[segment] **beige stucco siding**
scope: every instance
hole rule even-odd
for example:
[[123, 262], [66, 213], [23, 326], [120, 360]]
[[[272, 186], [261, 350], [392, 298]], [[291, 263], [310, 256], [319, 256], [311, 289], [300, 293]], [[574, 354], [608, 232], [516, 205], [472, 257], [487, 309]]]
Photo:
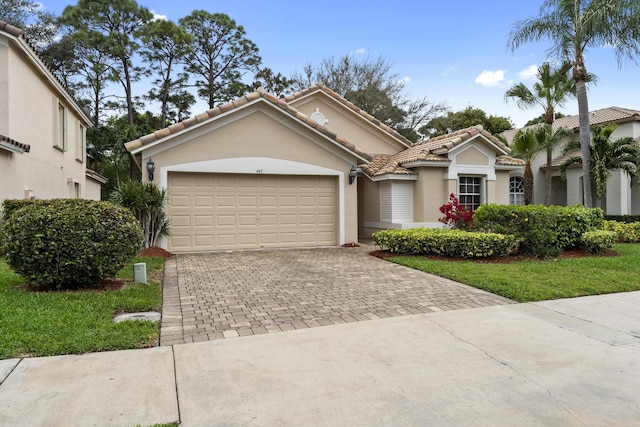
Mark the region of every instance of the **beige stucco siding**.
[[[30, 144], [30, 152], [21, 154], [0, 150], [0, 200], [8, 198], [24, 198], [26, 190], [31, 190], [36, 198], [73, 197], [78, 190], [80, 198], [87, 196], [84, 156], [83, 150], [76, 155], [76, 141], [79, 137], [81, 120], [72, 107], [64, 99], [25, 54], [6, 38], [0, 37], [0, 133], [23, 144]], [[66, 151], [54, 148], [54, 131], [58, 124], [54, 123], [58, 99], [66, 112]], [[77, 156], [83, 161], [76, 161]]]
[[474, 165], [483, 166], [489, 166], [489, 162], [490, 160], [486, 153], [484, 153], [475, 147], [470, 147], [455, 156], [455, 162], [458, 164]]
[[338, 199], [342, 200], [341, 225], [344, 242], [357, 242], [357, 185], [349, 185], [347, 177], [350, 169], [359, 160], [332, 141], [268, 106], [258, 105], [247, 107], [240, 113], [215, 120], [196, 129], [192, 129], [142, 153], [142, 165], [151, 157], [156, 165], [156, 175], [161, 185], [167, 189], [167, 175], [172, 172], [191, 172], [274, 175], [324, 175], [336, 177], [338, 183]]
[[324, 126], [368, 153], [375, 154], [395, 154], [401, 149], [406, 147], [382, 130], [378, 128], [369, 121], [355, 112], [322, 93], [317, 94], [290, 102], [292, 106], [309, 117], [317, 110], [329, 121]]
[[447, 181], [444, 179], [446, 168], [418, 168], [419, 175], [418, 179], [414, 184], [414, 222], [437, 222], [441, 215], [438, 208], [448, 201], [448, 190]]
[[493, 181], [494, 185], [493, 194], [491, 198], [488, 198], [488, 203], [502, 204], [509, 205], [509, 183], [510, 171], [498, 170], [496, 173], [496, 181]]

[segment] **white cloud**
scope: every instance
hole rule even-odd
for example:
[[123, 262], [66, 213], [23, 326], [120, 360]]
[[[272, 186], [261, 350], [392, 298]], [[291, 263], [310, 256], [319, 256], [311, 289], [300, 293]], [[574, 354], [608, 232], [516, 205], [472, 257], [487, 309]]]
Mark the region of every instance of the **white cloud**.
[[457, 70], [456, 69], [456, 68], [452, 66], [451, 66], [449, 67], [448, 67], [443, 71], [441, 75], [444, 77], [448, 76], [451, 73]]
[[538, 74], [538, 66], [536, 65], [532, 65], [527, 68], [518, 72], [518, 77], [523, 80], [528, 80], [536, 78]]
[[501, 83], [505, 81], [505, 70], [499, 70], [493, 71], [485, 70], [475, 79], [475, 83], [488, 87], [493, 86], [497, 86]]
[[350, 55], [364, 55], [366, 53], [366, 49], [364, 48], [359, 48], [354, 51], [350, 52]]
[[169, 20], [168, 19], [166, 15], [158, 14], [154, 11], [156, 10], [151, 10], [151, 12], [153, 15], [153, 20], [156, 21], [160, 20], [165, 21]]
[[410, 82], [411, 78], [408, 76], [406, 76], [400, 80], [399, 79], [399, 83], [404, 84], [406, 84]]

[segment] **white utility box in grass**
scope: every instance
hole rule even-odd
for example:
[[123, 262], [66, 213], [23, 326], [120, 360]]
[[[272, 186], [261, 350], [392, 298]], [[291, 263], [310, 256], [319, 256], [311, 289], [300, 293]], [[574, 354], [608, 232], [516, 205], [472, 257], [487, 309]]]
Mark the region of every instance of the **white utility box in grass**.
[[133, 267], [134, 275], [134, 282], [136, 283], [140, 283], [147, 284], [146, 265], [146, 263], [135, 263]]

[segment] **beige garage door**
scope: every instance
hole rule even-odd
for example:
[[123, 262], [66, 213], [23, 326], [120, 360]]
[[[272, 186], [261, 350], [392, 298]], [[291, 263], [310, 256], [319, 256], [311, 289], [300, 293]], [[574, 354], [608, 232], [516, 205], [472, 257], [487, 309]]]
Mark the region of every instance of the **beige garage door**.
[[168, 249], [175, 252], [274, 247], [295, 247], [333, 245], [337, 244], [337, 227], [336, 178], [323, 176], [251, 175], [196, 173], [169, 173], [169, 193], [168, 214], [170, 221], [170, 232]]

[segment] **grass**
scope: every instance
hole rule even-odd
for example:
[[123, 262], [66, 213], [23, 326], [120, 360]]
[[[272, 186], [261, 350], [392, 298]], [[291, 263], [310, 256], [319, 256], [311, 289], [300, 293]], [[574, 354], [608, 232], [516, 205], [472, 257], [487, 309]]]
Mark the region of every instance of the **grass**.
[[[4, 259], [0, 259], [0, 359], [19, 357], [44, 356], [124, 349], [143, 348], [153, 344], [158, 339], [159, 329], [158, 324], [150, 321], [127, 321], [116, 324], [112, 322], [114, 314], [124, 312], [135, 312], [160, 310], [162, 302], [160, 283], [151, 281], [146, 285], [128, 283], [123, 289], [100, 292], [30, 292], [17, 288], [24, 280], [9, 268]], [[161, 258], [135, 258], [132, 262], [146, 262], [148, 271], [161, 269], [165, 260]], [[133, 278], [132, 263], [118, 274], [118, 278]]]
[[618, 244], [613, 248], [621, 255], [612, 257], [599, 256], [583, 258], [516, 261], [511, 263], [481, 263], [470, 261], [444, 261], [415, 256], [401, 256], [388, 259], [396, 263], [447, 278], [521, 302], [537, 301], [640, 290], [640, 244]]

